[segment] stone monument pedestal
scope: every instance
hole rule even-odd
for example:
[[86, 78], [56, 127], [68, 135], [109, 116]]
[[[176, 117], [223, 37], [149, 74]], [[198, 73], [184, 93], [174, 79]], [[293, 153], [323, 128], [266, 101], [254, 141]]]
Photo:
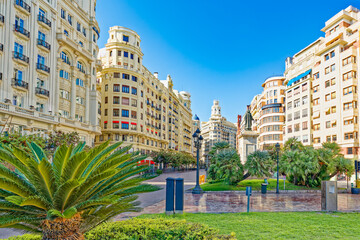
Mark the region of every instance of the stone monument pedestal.
[[243, 164], [246, 162], [247, 158], [247, 156], [257, 150], [257, 139], [259, 135], [259, 134], [253, 131], [245, 130], [239, 135], [239, 149], [238, 149], [240, 157], [242, 164]]

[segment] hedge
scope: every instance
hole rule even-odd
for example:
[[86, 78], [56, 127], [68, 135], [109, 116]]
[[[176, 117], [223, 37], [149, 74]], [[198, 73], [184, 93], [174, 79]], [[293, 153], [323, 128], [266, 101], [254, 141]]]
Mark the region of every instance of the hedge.
[[[139, 219], [135, 218], [130, 220], [115, 222], [111, 222], [105, 223], [91, 230], [85, 234], [85, 239], [88, 240], [136, 240], [176, 240], [180, 239], [185, 240], [213, 240], [217, 239], [226, 240], [231, 240], [236, 239], [234, 235], [219, 235], [217, 230], [202, 224], [196, 223], [190, 223], [185, 220], [167, 219], [162, 218], [150, 219]], [[25, 235], [11, 238], [7, 240], [39, 240], [42, 238], [38, 235]]]

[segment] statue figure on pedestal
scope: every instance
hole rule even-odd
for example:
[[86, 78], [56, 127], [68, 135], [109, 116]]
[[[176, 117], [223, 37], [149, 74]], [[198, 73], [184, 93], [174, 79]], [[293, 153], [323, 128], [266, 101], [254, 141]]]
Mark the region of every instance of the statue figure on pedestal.
[[252, 129], [252, 124], [253, 118], [250, 111], [250, 105], [247, 105], [247, 109], [246, 113], [244, 117], [245, 123], [245, 130], [247, 131], [251, 131]]

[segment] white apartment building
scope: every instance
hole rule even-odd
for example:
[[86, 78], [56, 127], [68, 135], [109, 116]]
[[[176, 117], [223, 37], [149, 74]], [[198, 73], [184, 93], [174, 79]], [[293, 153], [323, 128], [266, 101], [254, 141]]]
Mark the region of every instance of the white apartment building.
[[[291, 59], [287, 59], [286, 66], [286, 78], [288, 82], [287, 92], [291, 97], [287, 96], [287, 108], [292, 108], [286, 114], [293, 114], [291, 121], [287, 121], [286, 125], [287, 127], [286, 138], [294, 136], [300, 139], [304, 142], [308, 137], [308, 143], [312, 144], [316, 147], [320, 147], [322, 142], [336, 142], [341, 146], [343, 154], [348, 158], [358, 158], [359, 143], [358, 134], [359, 129], [358, 120], [358, 106], [359, 96], [357, 92], [358, 84], [357, 73], [359, 69], [358, 56], [359, 58], [359, 40], [360, 14], [358, 9], [351, 6], [341, 11], [326, 22], [325, 26], [322, 30], [326, 35], [319, 39], [298, 53]], [[306, 109], [311, 106], [311, 117], [302, 118], [302, 110]], [[311, 93], [311, 103], [302, 104], [303, 98]], [[300, 99], [301, 107], [293, 108], [295, 100]], [[300, 119], [294, 119], [294, 114], [300, 111], [301, 115]], [[304, 122], [311, 122], [311, 127], [306, 125], [307, 128], [303, 130]], [[295, 97], [294, 92], [296, 87], [301, 87], [297, 91], [298, 95]], [[311, 92], [308, 87], [302, 88], [311, 82]]]
[[32, 134], [36, 133], [45, 136], [56, 129], [65, 132], [77, 131], [83, 141], [92, 146], [96, 134], [101, 134], [98, 119], [98, 103], [100, 99], [99, 93], [96, 89], [96, 58], [98, 50], [97, 41], [99, 37], [99, 27], [95, 18], [96, 0], [5, 0], [0, 0], [0, 125], [1, 133], [5, 131], [19, 131], [26, 134]]
[[201, 149], [201, 156], [203, 160], [205, 160], [209, 152], [215, 143], [220, 142], [224, 142], [224, 141], [229, 143], [231, 147], [236, 148], [236, 141], [237, 127], [235, 123], [232, 123], [226, 120], [226, 118], [222, 116], [221, 112], [221, 108], [218, 100], [214, 100], [213, 105], [211, 111], [211, 116], [208, 122], [201, 122], [201, 134], [204, 138], [203, 143]]
[[286, 88], [286, 116], [284, 142], [285, 142], [290, 138], [295, 138], [302, 142], [305, 145], [312, 145], [312, 120], [311, 116], [312, 102], [312, 67], [314, 66], [316, 57], [315, 52], [322, 38], [320, 38], [296, 54], [292, 57], [287, 58], [286, 63], [286, 69], [284, 74], [286, 78], [285, 82]]

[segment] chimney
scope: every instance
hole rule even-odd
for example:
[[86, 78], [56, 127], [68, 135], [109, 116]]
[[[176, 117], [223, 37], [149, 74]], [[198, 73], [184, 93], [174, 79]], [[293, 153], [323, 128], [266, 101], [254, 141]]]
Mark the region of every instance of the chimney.
[[154, 76], [158, 79], [158, 72], [154, 72]]

